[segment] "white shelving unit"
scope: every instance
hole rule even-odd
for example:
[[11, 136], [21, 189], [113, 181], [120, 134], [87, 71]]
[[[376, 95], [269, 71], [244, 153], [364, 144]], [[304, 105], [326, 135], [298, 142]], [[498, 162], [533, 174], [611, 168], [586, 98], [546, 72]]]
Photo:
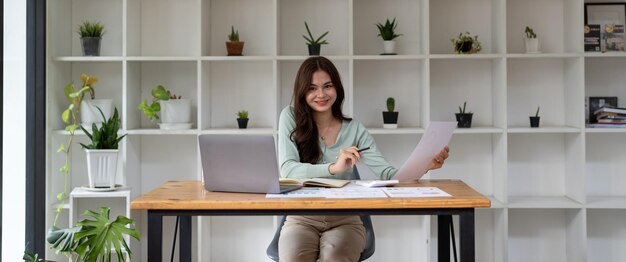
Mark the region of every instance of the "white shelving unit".
[[[128, 186], [130, 200], [169, 180], [196, 180], [202, 178], [196, 136], [207, 133], [248, 134], [276, 134], [279, 110], [290, 103], [295, 74], [301, 62], [308, 57], [302, 36], [306, 20], [315, 35], [330, 31], [321, 52], [338, 66], [346, 92], [344, 112], [363, 123], [374, 136], [381, 151], [396, 166], [402, 165], [430, 121], [454, 120], [454, 114], [466, 100], [474, 116], [472, 128], [456, 130], [450, 145], [452, 154], [443, 169], [433, 171], [426, 177], [461, 179], [492, 200], [492, 208], [476, 211], [476, 261], [621, 261], [625, 254], [626, 232], [620, 227], [626, 216], [626, 163], [626, 128], [585, 128], [585, 98], [591, 96], [617, 96], [622, 105], [626, 100], [625, 75], [626, 53], [583, 53], [584, 0], [259, 0], [255, 1], [237, 0], [48, 0], [48, 70], [47, 75], [48, 113], [48, 226], [53, 222], [57, 195], [64, 187], [58, 170], [64, 159], [55, 149], [68, 137], [59, 116], [67, 103], [62, 89], [70, 80], [80, 84], [79, 74], [85, 72], [100, 78], [95, 87], [97, 98], [111, 98], [122, 115], [124, 139], [121, 145], [117, 182]], [[195, 218], [194, 261], [264, 261], [265, 249], [274, 233], [272, 218], [246, 217]], [[372, 261], [435, 261], [436, 220], [425, 217], [374, 217], [378, 247]], [[159, 83], [192, 101], [193, 127], [189, 130], [161, 131], [136, 108], [142, 99], [151, 99], [150, 90]], [[132, 216], [144, 237], [147, 232], [144, 213], [128, 213], [128, 201], [94, 193], [95, 199], [65, 206], [59, 224], [74, 223], [74, 215], [103, 204]], [[100, 57], [82, 57], [76, 27], [84, 20], [100, 21], [107, 27]], [[382, 43], [374, 24], [395, 17], [398, 22], [397, 56], [381, 56]], [[484, 50], [474, 55], [455, 55], [449, 40], [465, 30], [478, 36]], [[77, 143], [73, 144], [71, 188], [87, 185], [85, 157]], [[388, 96], [394, 96], [400, 116], [398, 129], [382, 129], [382, 113]], [[243, 57], [227, 57], [225, 43], [232, 24], [246, 43]], [[523, 39], [526, 24], [536, 30], [541, 46], [541, 54], [524, 54]], [[235, 111], [248, 109], [251, 119], [247, 130], [236, 129]], [[172, 243], [173, 219], [165, 219], [164, 244]], [[540, 105], [541, 128], [529, 128], [529, 118]], [[139, 262], [146, 251], [145, 237], [134, 252]], [[87, 139], [80, 131], [76, 138], [80, 143]], [[47, 258], [62, 260], [50, 250]]]

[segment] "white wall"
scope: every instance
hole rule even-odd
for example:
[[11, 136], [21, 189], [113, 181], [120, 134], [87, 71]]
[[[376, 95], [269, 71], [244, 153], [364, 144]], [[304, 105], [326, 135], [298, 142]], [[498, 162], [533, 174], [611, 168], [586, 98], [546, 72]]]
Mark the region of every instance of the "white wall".
[[22, 0], [4, 0], [3, 52], [4, 56], [3, 63], [3, 113], [3, 144], [2, 177], [3, 181], [2, 198], [2, 261], [21, 261], [24, 249], [25, 233], [25, 135], [26, 64], [26, 2]]

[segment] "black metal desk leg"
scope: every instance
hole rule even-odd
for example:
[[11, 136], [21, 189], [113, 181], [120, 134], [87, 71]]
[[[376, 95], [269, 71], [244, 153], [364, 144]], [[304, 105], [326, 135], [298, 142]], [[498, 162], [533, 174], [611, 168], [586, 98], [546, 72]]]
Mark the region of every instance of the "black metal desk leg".
[[179, 262], [191, 262], [191, 252], [192, 230], [192, 221], [191, 216], [180, 216], [180, 239]]
[[460, 214], [460, 236], [461, 262], [475, 262], [475, 228], [474, 209], [470, 209]]
[[148, 241], [147, 260], [150, 262], [162, 262], [162, 235], [163, 217], [155, 212], [148, 210]]
[[438, 241], [437, 245], [438, 249], [438, 262], [450, 262], [450, 224], [452, 220], [452, 215], [438, 215], [438, 238], [437, 236]]

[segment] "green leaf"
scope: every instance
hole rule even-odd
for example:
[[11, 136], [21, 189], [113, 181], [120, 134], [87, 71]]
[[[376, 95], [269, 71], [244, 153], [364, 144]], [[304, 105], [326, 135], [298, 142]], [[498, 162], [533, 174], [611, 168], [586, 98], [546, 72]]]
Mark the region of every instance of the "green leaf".
[[166, 89], [161, 85], [156, 86], [158, 87], [153, 88], [152, 93], [153, 97], [154, 97], [159, 100], [169, 100], [169, 95]]
[[71, 125], [66, 126], [65, 130], [69, 132], [73, 132], [80, 126], [76, 125], [73, 124]]
[[57, 196], [57, 200], [62, 201], [63, 199], [64, 193], [62, 192], [60, 193], [58, 193]]
[[63, 142], [61, 145], [60, 143], [59, 149], [58, 147], [57, 152], [61, 152], [65, 151], [65, 145]]
[[59, 167], [59, 170], [62, 173], [67, 173], [69, 172], [69, 168], [68, 164], [63, 165], [60, 169]]
[[69, 102], [73, 103], [73, 99], [70, 96], [70, 94], [74, 92], [75, 88], [74, 87], [73, 81], [72, 81], [64, 87], [64, 91], [65, 95]]
[[71, 109], [67, 108], [69, 109], [64, 110], [61, 116], [63, 122], [65, 123], [69, 123], [69, 119], [71, 111]]

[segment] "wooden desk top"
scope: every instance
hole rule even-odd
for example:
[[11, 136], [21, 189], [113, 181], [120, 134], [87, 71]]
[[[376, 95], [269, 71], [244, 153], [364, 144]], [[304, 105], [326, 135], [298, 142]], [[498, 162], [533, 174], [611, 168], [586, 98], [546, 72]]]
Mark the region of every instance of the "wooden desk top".
[[201, 181], [170, 181], [165, 183], [158, 188], [132, 201], [130, 209], [139, 210], [273, 210], [277, 209], [288, 210], [324, 209], [328, 210], [337, 209], [408, 209], [431, 208], [485, 208], [490, 207], [490, 200], [477, 192], [460, 180], [421, 180], [417, 183], [403, 184], [399, 186], [409, 186], [438, 187], [454, 197], [430, 198], [387, 198], [353, 199], [305, 198], [266, 198], [264, 194], [213, 192], [205, 190]]

